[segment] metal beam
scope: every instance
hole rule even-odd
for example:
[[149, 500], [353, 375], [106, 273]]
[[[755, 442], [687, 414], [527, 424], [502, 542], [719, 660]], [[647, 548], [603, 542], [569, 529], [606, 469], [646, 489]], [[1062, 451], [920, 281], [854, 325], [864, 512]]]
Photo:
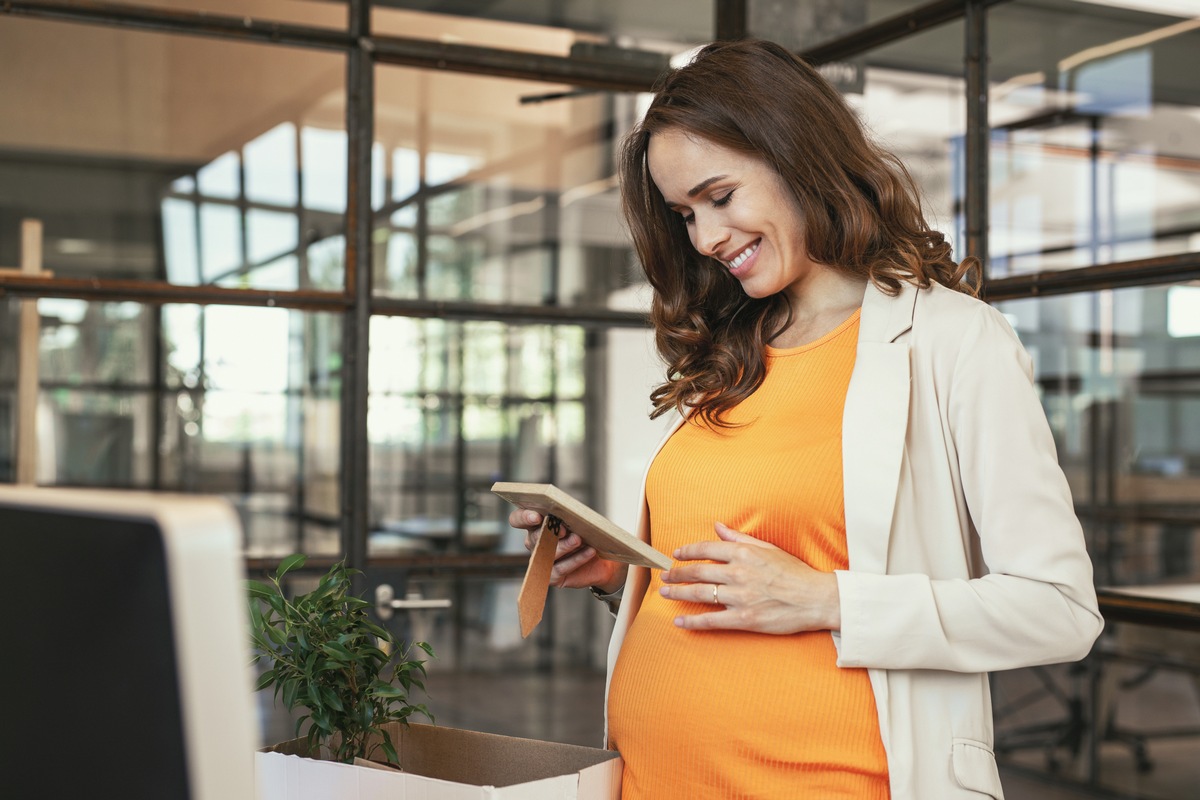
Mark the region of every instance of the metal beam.
[[[961, 18], [966, 14], [967, 1], [961, 0], [934, 0], [934, 1], [867, 26], [855, 32], [807, 49], [799, 54], [813, 64], [844, 60], [909, 36]], [[1010, 0], [977, 0], [979, 5], [986, 8]]]
[[244, 17], [144, 7], [120, 3], [56, 1], [2, 0], [0, 12], [14, 16], [111, 26], [120, 28], [348, 52], [363, 51], [380, 63], [574, 85], [614, 91], [649, 91], [662, 71], [631, 58], [627, 61], [592, 59], [525, 52], [404, 37], [357, 35], [352, 31], [273, 22]]
[[[312, 312], [343, 313], [353, 305], [351, 297], [340, 292], [309, 290], [289, 291], [238, 289], [207, 285], [197, 286], [125, 279], [28, 277], [8, 271], [0, 273], [0, 297], [58, 297], [100, 302], [132, 302], [154, 305], [172, 304], [277, 307]], [[375, 297], [369, 304], [373, 315], [464, 320], [496, 321], [511, 324], [570, 324], [645, 328], [649, 324], [647, 315], [640, 312], [556, 306], [523, 305], [477, 302], [416, 300]]]
[[356, 41], [347, 31], [257, 20], [247, 16], [236, 17], [193, 11], [154, 8], [120, 3], [53, 1], [23, 2], [19, 0], [3, 0], [0, 4], [0, 13], [33, 18], [102, 25], [154, 32], [194, 35], [323, 49], [345, 51], [359, 46]]
[[[354, 304], [343, 319], [343, 334], [341, 378], [340, 505], [342, 553], [349, 568], [364, 570], [367, 565], [367, 538], [369, 522], [369, 447], [367, 427], [368, 405], [368, 368], [372, 281], [372, 250], [371, 167], [374, 130], [374, 68], [368, 51], [357, 50], [350, 53], [347, 61], [346, 88], [347, 173], [348, 183], [346, 217], [345, 279], [346, 293]], [[357, 38], [369, 37], [371, 8], [368, 0], [349, 0], [350, 32]], [[363, 589], [362, 576], [355, 576], [355, 590]]]
[[634, 62], [598, 60], [508, 50], [420, 39], [384, 36], [375, 36], [364, 40], [364, 46], [371, 50], [378, 63], [536, 81], [559, 83], [615, 91], [650, 91], [663, 70]]
[[128, 301], [156, 305], [171, 303], [201, 305], [232, 305], [277, 307], [313, 311], [342, 312], [350, 305], [349, 299], [340, 292], [236, 289], [207, 285], [197, 286], [172, 284], [159, 281], [143, 281], [126, 279], [25, 277], [20, 275], [0, 274], [0, 296], [33, 297], [59, 297], [108, 302]]
[[990, 302], [1005, 300], [1164, 284], [1200, 279], [1200, 252], [1098, 265], [1059, 271], [1049, 271], [990, 280], [983, 285], [983, 296]]
[[966, 0], [965, 7], [966, 17], [964, 46], [966, 119], [965, 142], [965, 221], [966, 255], [979, 259], [981, 266], [980, 281], [987, 281], [989, 251], [988, 240], [990, 148], [987, 21], [986, 0]]
[[577, 307], [497, 304], [477, 302], [413, 300], [377, 298], [372, 302], [372, 312], [377, 315], [476, 321], [498, 321], [510, 324], [562, 324], [644, 328], [649, 325], [648, 314], [599, 308], [592, 309]]

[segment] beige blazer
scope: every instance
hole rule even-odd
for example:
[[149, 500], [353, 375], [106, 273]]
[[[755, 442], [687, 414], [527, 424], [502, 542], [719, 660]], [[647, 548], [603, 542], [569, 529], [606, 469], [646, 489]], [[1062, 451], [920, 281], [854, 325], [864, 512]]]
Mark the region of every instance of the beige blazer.
[[[1031, 360], [1003, 316], [985, 303], [935, 284], [926, 290], [907, 286], [894, 298], [869, 285], [864, 298], [857, 354], [845, 404], [843, 431], [845, 507], [850, 569], [837, 572], [843, 628], [832, 634], [842, 667], [867, 667], [874, 692], [894, 800], [947, 800], [1003, 796], [994, 756], [988, 672], [1084, 658], [1102, 628], [1089, 559], [1069, 491], [1032, 378]], [[609, 675], [649, 583], [646, 568], [630, 568], [608, 653]], [[638, 536], [650, 539], [644, 480]]]

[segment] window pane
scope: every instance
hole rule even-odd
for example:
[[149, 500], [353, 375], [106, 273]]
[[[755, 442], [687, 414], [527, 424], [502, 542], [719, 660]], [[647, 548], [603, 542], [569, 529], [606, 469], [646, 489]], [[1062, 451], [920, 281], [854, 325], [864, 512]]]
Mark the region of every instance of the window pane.
[[250, 201], [288, 206], [297, 204], [297, 151], [296, 126], [289, 122], [283, 122], [246, 144], [244, 149], [246, 196]]
[[1190, 538], [1200, 525], [1200, 362], [1195, 335], [1178, 336], [1178, 314], [1189, 310], [1176, 298], [1189, 296], [1196, 286], [1138, 288], [998, 303], [1034, 357], [1036, 379], [1080, 516], [1097, 559], [1098, 584], [1132, 584], [1200, 578], [1200, 553], [1182, 552], [1167, 541], [1181, 525]]
[[375, 318], [372, 324], [369, 434], [371, 443], [372, 512], [373, 516], [372, 553], [378, 555], [414, 550], [466, 552], [476, 550], [505, 552], [508, 508], [488, 491], [500, 479], [550, 480], [582, 497], [595, 493], [597, 448], [579, 395], [586, 384], [582, 330], [572, 326], [511, 326], [496, 322], [447, 323], [437, 320]]
[[163, 307], [163, 329], [168, 390], [162, 397], [161, 470], [163, 489], [226, 494], [234, 502], [246, 529], [247, 554], [276, 557], [299, 551], [311, 554], [336, 554], [339, 550], [340, 490], [339, 419], [340, 317], [274, 308], [168, 305]]
[[43, 298], [37, 302], [41, 319], [40, 378], [43, 384], [68, 384], [147, 385], [151, 379], [154, 309], [133, 303], [90, 303], [71, 299]]
[[[184, 285], [215, 283], [234, 288], [341, 288], [341, 270], [310, 276], [299, 231], [307, 247], [342, 236], [345, 199], [344, 56], [337, 53], [88, 25], [72, 25], [8, 16], [0, 27], [0, 53], [22, 69], [0, 70], [0, 92], [7, 112], [0, 116], [0, 220], [39, 219], [44, 222], [44, 267], [58, 277], [163, 280]], [[306, 4], [280, 0], [274, 3], [222, 4], [239, 16]], [[0, 265], [17, 264], [15, 235], [0, 230]], [[283, 281], [279, 270], [258, 269], [290, 256], [293, 276]], [[46, 97], [71, 97], [70, 103], [47, 103]], [[298, 204], [303, 179], [305, 206]]]
[[393, 297], [520, 304], [548, 304], [627, 308], [629, 287], [641, 284], [620, 215], [613, 166], [614, 136], [632, 125], [638, 108], [635, 96], [592, 92], [541, 102], [529, 102], [568, 88], [539, 83], [380, 66], [376, 73], [377, 139], [389, 144], [379, 162], [388, 167], [391, 203], [376, 216], [377, 242], [386, 242], [375, 285], [376, 293]]
[[1195, 98], [1200, 81], [1193, 63], [1200, 44], [1200, 29], [1178, 9], [1174, 15], [1136, 12], [1136, 3], [1074, 2], [1050, 6], [1017, 0], [989, 10], [992, 145], [990, 246], [993, 277], [1200, 251], [1200, 109]]
[[956, 259], [964, 258], [963, 215], [965, 184], [963, 179], [965, 116], [965, 85], [962, 76], [963, 24], [959, 22], [943, 25], [870, 52], [861, 61], [843, 65], [845, 69], [828, 75], [859, 110], [871, 132], [904, 162], [918, 185], [926, 219], [933, 228], [944, 233], [954, 246]]

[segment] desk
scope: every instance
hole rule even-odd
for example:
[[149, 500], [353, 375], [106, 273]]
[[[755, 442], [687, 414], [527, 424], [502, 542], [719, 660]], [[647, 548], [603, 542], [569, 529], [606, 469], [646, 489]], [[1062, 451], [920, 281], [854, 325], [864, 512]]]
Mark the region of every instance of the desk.
[[1183, 584], [1164, 584], [1141, 586], [1102, 587], [1097, 590], [1100, 611], [1106, 620], [1114, 622], [1127, 622], [1153, 626], [1200, 631], [1200, 583]]

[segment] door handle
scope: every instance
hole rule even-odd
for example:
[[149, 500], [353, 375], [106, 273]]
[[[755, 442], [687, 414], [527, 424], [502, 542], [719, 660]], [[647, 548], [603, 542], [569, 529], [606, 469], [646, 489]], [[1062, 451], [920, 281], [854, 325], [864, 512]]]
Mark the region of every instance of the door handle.
[[453, 602], [449, 599], [425, 599], [419, 590], [409, 590], [403, 599], [396, 599], [393, 587], [389, 584], [382, 584], [377, 587], [375, 592], [376, 612], [379, 618], [384, 621], [389, 620], [393, 617], [396, 610], [419, 610], [445, 608], [450, 608]]

